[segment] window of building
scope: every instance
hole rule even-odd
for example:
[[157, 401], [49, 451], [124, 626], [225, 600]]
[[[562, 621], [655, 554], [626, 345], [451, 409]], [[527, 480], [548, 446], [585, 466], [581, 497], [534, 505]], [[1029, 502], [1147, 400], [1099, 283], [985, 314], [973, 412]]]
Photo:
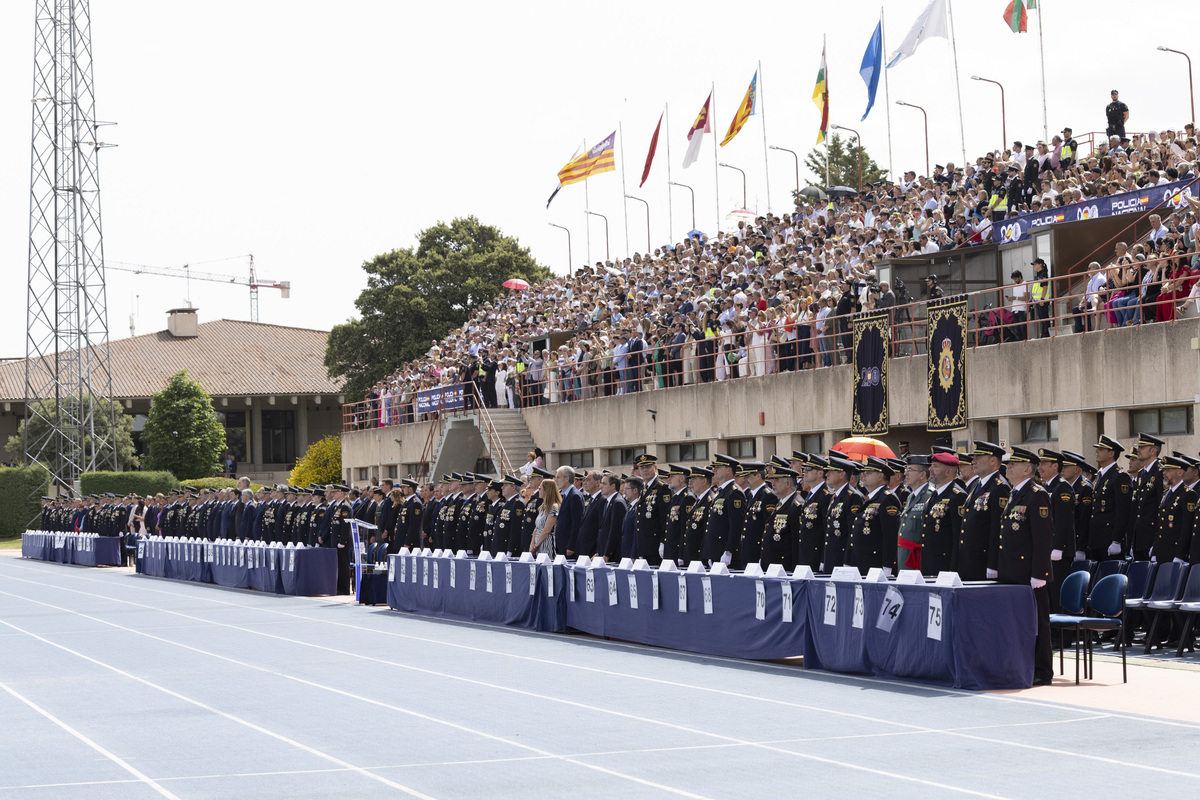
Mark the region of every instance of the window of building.
[[1037, 417], [1022, 420], [1023, 442], [1043, 442], [1058, 440], [1058, 424], [1057, 417]]
[[754, 459], [756, 452], [756, 442], [754, 438], [744, 438], [742, 439], [730, 439], [727, 444], [728, 448], [728, 454], [736, 459], [741, 460]]
[[709, 457], [708, 442], [682, 442], [666, 444], [666, 461], [673, 462], [706, 461]]
[[245, 411], [217, 412], [218, 419], [225, 428], [226, 440], [226, 449], [230, 451], [239, 463], [245, 462], [247, 453], [247, 432], [246, 428], [247, 416]]
[[356, 479], [360, 481], [364, 481], [369, 480], [369, 467], [363, 467], [361, 468], [357, 468], [357, 474]]
[[579, 451], [567, 451], [560, 454], [561, 464], [577, 468], [592, 468], [594, 459], [593, 450], [581, 450]]
[[288, 410], [263, 410], [261, 414], [262, 418], [262, 463], [292, 464], [296, 461], [295, 446], [295, 412]]
[[1174, 407], [1147, 409], [1139, 409], [1130, 412], [1131, 434], [1143, 432], [1158, 435], [1187, 435], [1193, 433], [1193, 415], [1191, 406]]
[[389, 479], [396, 479], [398, 476], [398, 465], [387, 465], [385, 468], [385, 476]]
[[645, 447], [634, 447], [630, 448], [613, 448], [608, 450], [609, 466], [626, 466], [631, 464], [634, 458], [645, 453], [646, 451]]
[[824, 434], [820, 433], [814, 434], [806, 434], [801, 437], [801, 445], [803, 452], [808, 453], [822, 454], [825, 452], [824, 439]]

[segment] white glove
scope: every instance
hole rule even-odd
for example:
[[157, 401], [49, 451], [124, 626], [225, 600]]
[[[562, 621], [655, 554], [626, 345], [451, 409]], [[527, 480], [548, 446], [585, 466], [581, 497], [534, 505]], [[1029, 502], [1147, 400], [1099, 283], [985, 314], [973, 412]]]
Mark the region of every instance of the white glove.
[[1180, 558], [1177, 557], [1173, 559], [1173, 563], [1180, 564], [1186, 564], [1187, 562]]
[[1120, 543], [1113, 541], [1109, 546], [1106, 553], [1110, 556], [1120, 555], [1122, 549]]
[[998, 577], [998, 571], [991, 569], [986, 569], [986, 576], [988, 580], [996, 580]]
[[664, 556], [665, 550], [665, 543], [661, 543], [658, 549], [658, 553], [660, 560]]
[[728, 551], [727, 551], [721, 556], [720, 561], [728, 566], [731, 562], [732, 558], [732, 554]]
[[1078, 551], [1078, 549], [1075, 553], [1075, 561], [1081, 561], [1086, 560], [1086, 555], [1084, 551]]
[[1157, 563], [1157, 561], [1156, 556], [1152, 554], [1150, 557], [1150, 562], [1153, 563]]
[[1061, 549], [1053, 549], [1050, 557], [1052, 561], [1056, 562], [1062, 560], [1063, 552]]
[[819, 565], [818, 572], [823, 573], [825, 573], [825, 566], [823, 562], [822, 561]]
[[1031, 578], [1030, 584], [1033, 589], [1038, 589], [1046, 586], [1046, 581], [1042, 579], [1035, 578]]

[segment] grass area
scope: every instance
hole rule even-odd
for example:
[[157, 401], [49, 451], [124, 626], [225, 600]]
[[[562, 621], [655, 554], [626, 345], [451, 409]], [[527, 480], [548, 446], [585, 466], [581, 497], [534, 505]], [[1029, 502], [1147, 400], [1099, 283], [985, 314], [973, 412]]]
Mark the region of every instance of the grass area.
[[13, 536], [0, 536], [0, 549], [20, 549], [21, 545], [21, 535], [19, 534]]

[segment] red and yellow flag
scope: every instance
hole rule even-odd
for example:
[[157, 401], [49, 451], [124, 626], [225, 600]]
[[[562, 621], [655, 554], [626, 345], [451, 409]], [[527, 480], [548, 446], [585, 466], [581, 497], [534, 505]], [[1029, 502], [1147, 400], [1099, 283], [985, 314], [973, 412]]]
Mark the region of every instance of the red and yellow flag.
[[819, 70], [812, 98], [814, 103], [821, 112], [821, 122], [816, 144], [820, 144], [826, 140], [829, 115], [829, 99], [827, 82], [825, 50], [823, 48]]
[[602, 141], [580, 156], [567, 163], [558, 173], [559, 182], [564, 186], [583, 181], [594, 175], [610, 171], [615, 171], [615, 158], [614, 151], [616, 130]]
[[722, 147], [731, 141], [744, 126], [750, 117], [755, 114], [757, 102], [757, 71], [756, 71], [744, 97], [730, 125], [726, 135], [720, 144]]

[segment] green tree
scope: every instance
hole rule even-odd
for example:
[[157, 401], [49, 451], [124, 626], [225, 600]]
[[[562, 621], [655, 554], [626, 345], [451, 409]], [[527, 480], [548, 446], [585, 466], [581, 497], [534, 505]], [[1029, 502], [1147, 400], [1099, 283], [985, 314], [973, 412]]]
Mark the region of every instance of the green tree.
[[149, 468], [168, 471], [182, 479], [208, 476], [212, 474], [225, 447], [225, 432], [213, 408], [211, 398], [198, 382], [190, 378], [185, 369], [173, 376], [163, 390], [154, 395], [142, 436], [148, 450], [146, 461]]
[[[123, 406], [119, 402], [91, 396], [88, 401], [93, 404], [93, 424], [100, 440], [112, 440], [110, 435], [114, 414], [116, 422], [116, 470], [135, 470], [139, 465], [132, 436], [132, 419], [125, 415]], [[23, 452], [26, 424], [30, 425], [31, 438], [35, 441], [41, 441], [49, 431], [50, 426], [47, 420], [55, 417], [56, 405], [55, 400], [33, 401], [39, 408], [39, 414], [19, 423], [17, 433], [6, 440], [8, 453], [20, 454], [21, 463], [26, 463]], [[51, 439], [51, 444], [43, 453], [43, 464], [55, 464], [57, 459], [57, 451]], [[91, 452], [93, 445], [92, 436], [87, 436], [84, 443], [84, 452]], [[101, 468], [111, 466], [106, 454], [99, 454]]]
[[465, 323], [475, 306], [504, 293], [501, 284], [510, 278], [521, 278], [533, 284], [550, 278], [550, 270], [538, 264], [519, 242], [472, 216], [454, 219], [450, 224], [440, 222], [418, 234], [418, 246], [384, 253], [363, 264], [369, 280], [355, 303], [360, 317], [334, 327], [329, 336], [325, 361], [330, 377], [346, 377], [345, 392], [348, 398], [359, 399], [370, 386], [401, 364], [423, 354], [433, 341]]
[[851, 145], [838, 134], [831, 134], [827, 140], [829, 161], [829, 183], [825, 182], [826, 168], [826, 147], [819, 146], [810, 151], [804, 160], [804, 166], [814, 177], [813, 184], [821, 187], [832, 186], [846, 186], [859, 189], [859, 152], [862, 156], [862, 186], [883, 180], [887, 174], [856, 141]]
[[305, 454], [299, 460], [290, 474], [289, 481], [293, 486], [306, 487], [312, 483], [327, 484], [340, 482], [342, 469], [340, 434], [332, 434], [310, 445]]

